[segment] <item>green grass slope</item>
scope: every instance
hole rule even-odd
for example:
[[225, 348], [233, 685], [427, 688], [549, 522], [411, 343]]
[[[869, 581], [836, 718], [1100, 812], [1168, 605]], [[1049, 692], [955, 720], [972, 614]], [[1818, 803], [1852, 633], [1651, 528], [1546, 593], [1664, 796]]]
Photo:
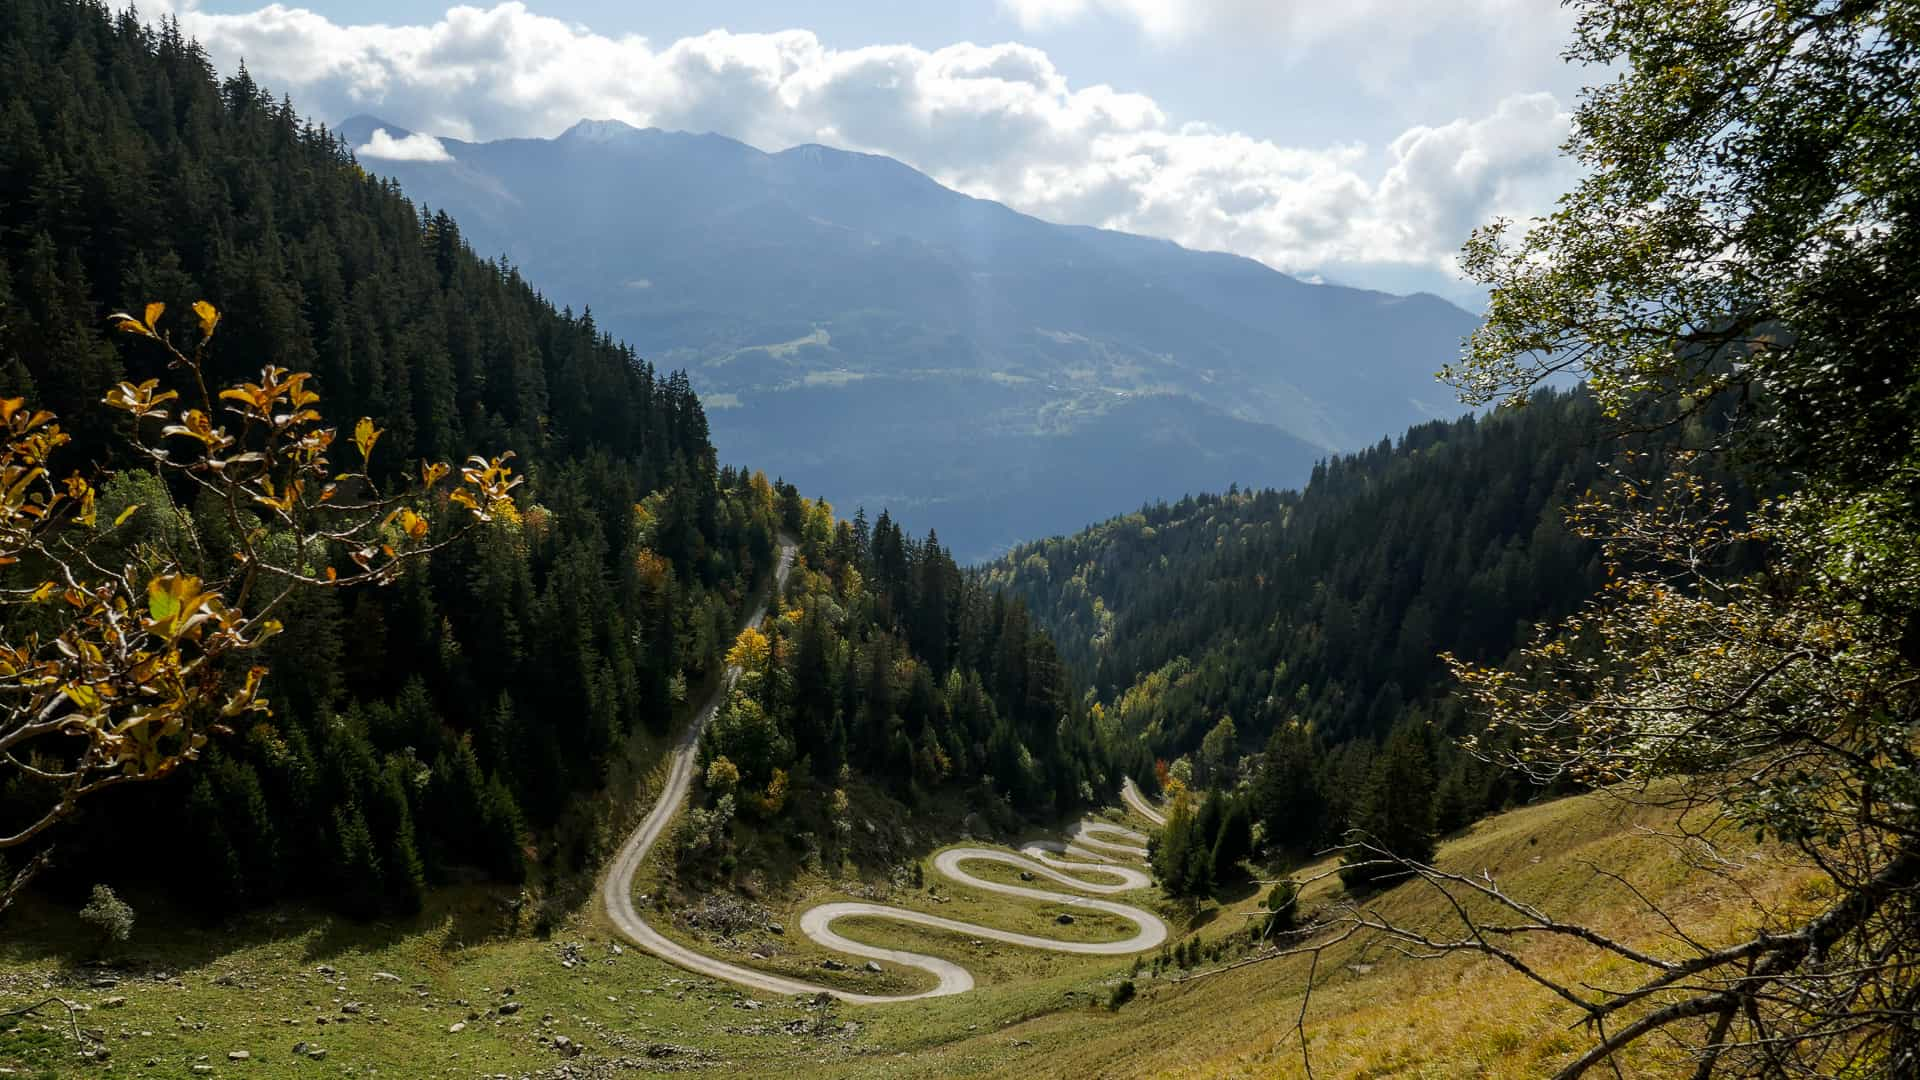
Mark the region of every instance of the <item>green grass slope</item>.
[[[446, 890], [412, 923], [360, 925], [322, 914], [284, 909], [207, 930], [152, 898], [133, 898], [142, 915], [133, 942], [104, 953], [72, 913], [40, 904], [13, 913], [0, 940], [0, 1011], [56, 995], [75, 1002], [96, 1057], [82, 1059], [59, 1006], [0, 1020], [0, 1067], [20, 1076], [257, 1077], [595, 1076], [695, 1069], [708, 1076], [1289, 1076], [1303, 1074], [1295, 1027], [1307, 971], [1304, 959], [1233, 966], [1260, 892], [1251, 886], [1191, 908], [1137, 896], [1225, 955], [1188, 973], [1133, 973], [1130, 960], [1031, 954], [885, 923], [844, 925], [849, 935], [963, 959], [981, 976], [980, 990], [960, 997], [868, 1009], [752, 995], [684, 972], [620, 945], [593, 909], [581, 908], [547, 940], [506, 931], [518, 921], [508, 895], [488, 890]], [[1410, 961], [1354, 941], [1324, 955], [1306, 1018], [1316, 1076], [1537, 1077], [1583, 1045], [1569, 1009], [1508, 970], [1479, 960]], [[1669, 849], [1636, 833], [1659, 817], [1589, 795], [1514, 811], [1488, 820], [1442, 847], [1443, 866], [1494, 872], [1517, 893], [1641, 943], [1656, 943], [1664, 927], [1586, 865], [1595, 862], [1621, 872], [1652, 898], [1669, 901], [1684, 925], [1711, 938], [1751, 924], [1754, 898], [1812, 899], [1814, 886], [1791, 882], [1732, 837], [1721, 853], [1752, 860], [1754, 894], [1701, 890]], [[942, 886], [943, 901], [897, 889], [893, 900], [1017, 929], [1040, 924], [1045, 913], [993, 895]], [[791, 922], [812, 902], [874, 889], [872, 881], [801, 875], [762, 901]], [[1526, 959], [1561, 977], [1604, 980], [1610, 972], [1577, 949], [1531, 948]], [[1433, 893], [1408, 886], [1380, 896], [1380, 909], [1400, 919], [1438, 923], [1445, 915]], [[1132, 974], [1140, 996], [1115, 1012], [1104, 1006], [1112, 986]], [[1305, 911], [1325, 906], [1339, 886], [1330, 879], [1305, 894]], [[787, 940], [791, 964], [818, 963], [809, 945]], [[1673, 1062], [1642, 1061], [1642, 1075], [1667, 1075]], [[919, 856], [933, 884], [930, 851]]]

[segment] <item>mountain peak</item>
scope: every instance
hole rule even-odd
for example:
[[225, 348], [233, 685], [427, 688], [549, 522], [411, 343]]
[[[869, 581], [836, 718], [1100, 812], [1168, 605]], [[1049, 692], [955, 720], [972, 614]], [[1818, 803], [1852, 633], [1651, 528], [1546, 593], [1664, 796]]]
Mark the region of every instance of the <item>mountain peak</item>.
[[369, 142], [375, 130], [384, 130], [394, 139], [403, 139], [411, 136], [413, 132], [374, 116], [366, 114], [356, 114], [339, 123], [335, 128], [335, 133], [356, 147]]
[[568, 128], [559, 138], [563, 139], [600, 142], [610, 142], [637, 134], [643, 130], [616, 119], [606, 119], [600, 120], [585, 118]]

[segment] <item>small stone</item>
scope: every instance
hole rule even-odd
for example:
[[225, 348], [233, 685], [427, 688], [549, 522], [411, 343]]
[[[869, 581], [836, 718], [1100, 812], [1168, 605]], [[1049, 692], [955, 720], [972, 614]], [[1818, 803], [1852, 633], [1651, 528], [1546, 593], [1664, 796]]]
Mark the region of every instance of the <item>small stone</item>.
[[1023, 870], [1019, 872], [1019, 880], [1026, 882], [1030, 882], [1034, 880], [1034, 875], [1028, 871]]
[[879, 963], [870, 959], [864, 966], [865, 970], [871, 973], [882, 973], [883, 969]]
[[196, 1074], [211, 1074], [214, 1070], [213, 1066], [206, 1064], [196, 1064], [191, 1067], [191, 1071]]
[[509, 1001], [501, 1004], [497, 1010], [500, 1015], [507, 1016], [514, 1015], [519, 1011], [521, 1007], [520, 1003], [513, 1001]]
[[1069, 914], [1063, 913], [1056, 916], [1056, 923], [1062, 925], [1069, 925], [1075, 923], [1075, 917]]
[[292, 1049], [292, 1053], [296, 1055], [301, 1055], [305, 1054], [309, 1047], [309, 1043], [303, 1041], [294, 1043]]
[[460, 1021], [451, 1025], [448, 1029], [448, 1034], [458, 1034], [465, 1030], [467, 1025], [465, 1021]]
[[750, 958], [754, 960], [761, 960], [763, 961], [768, 959], [768, 954], [760, 951], [755, 951], [750, 953]]
[[103, 1008], [116, 1008], [123, 1007], [127, 1001], [127, 997], [115, 995], [106, 999], [101, 1003]]
[[784, 935], [784, 928], [782, 924], [778, 922], [769, 922], [767, 926], [768, 931], [777, 935]]
[[311, 1060], [324, 1060], [327, 1054], [326, 1049], [319, 1047], [313, 1047], [308, 1050], [306, 1056]]
[[228, 1060], [237, 1062], [250, 1060], [251, 1056], [250, 1052], [246, 1050], [236, 1050], [228, 1053]]
[[317, 967], [315, 971], [324, 976], [331, 977], [337, 974], [337, 970], [329, 965], [322, 964]]
[[830, 958], [822, 961], [820, 966], [824, 969], [832, 971], [838, 971], [847, 970], [845, 965], [836, 960]]
[[401, 981], [400, 977], [395, 974], [387, 972], [375, 972], [371, 977], [374, 981], [383, 982], [390, 982], [397, 983]]
[[364, 1003], [352, 1001], [341, 1004], [341, 1012], [348, 1014], [359, 1014], [364, 1007]]

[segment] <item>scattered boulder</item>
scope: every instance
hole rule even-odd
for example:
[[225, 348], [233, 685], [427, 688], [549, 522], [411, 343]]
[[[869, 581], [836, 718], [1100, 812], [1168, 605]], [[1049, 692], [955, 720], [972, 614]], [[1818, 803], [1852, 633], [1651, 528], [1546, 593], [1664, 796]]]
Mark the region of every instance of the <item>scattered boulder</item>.
[[1070, 914], [1062, 913], [1056, 916], [1056, 923], [1062, 925], [1069, 925], [1075, 923], [1075, 918]]
[[459, 1021], [451, 1025], [448, 1029], [448, 1034], [457, 1034], [462, 1032], [466, 1029], [467, 1025], [465, 1021]]
[[341, 1004], [341, 1012], [347, 1014], [359, 1014], [365, 1006], [363, 1002], [349, 1001]]
[[1024, 882], [1030, 882], [1036, 879], [1034, 875], [1031, 871], [1021, 870], [1018, 875], [1019, 879]]
[[501, 1016], [508, 1016], [516, 1014], [521, 1008], [521, 1003], [514, 1001], [507, 1001], [498, 1006], [497, 1011]]
[[119, 1008], [124, 1006], [127, 1002], [127, 997], [117, 995], [105, 999], [101, 1004], [101, 1008]]
[[327, 1049], [320, 1047], [312, 1047], [307, 1050], [306, 1055], [310, 1060], [324, 1060], [327, 1055]]
[[397, 983], [401, 982], [400, 977], [396, 974], [385, 972], [376, 972], [370, 977], [377, 982], [388, 982]]
[[820, 966], [824, 969], [832, 971], [842, 971], [847, 970], [846, 965], [836, 960], [830, 958], [822, 961]]
[[784, 925], [778, 922], [769, 922], [765, 928], [770, 932], [777, 935], [784, 935]]
[[877, 961], [869, 960], [864, 965], [865, 970], [871, 973], [883, 973], [883, 968]]
[[570, 1057], [578, 1055], [583, 1048], [565, 1035], [559, 1035], [554, 1038], [553, 1047], [564, 1055]]
[[246, 1050], [234, 1050], [227, 1054], [228, 1061], [241, 1062], [250, 1060], [251, 1056], [250, 1052]]

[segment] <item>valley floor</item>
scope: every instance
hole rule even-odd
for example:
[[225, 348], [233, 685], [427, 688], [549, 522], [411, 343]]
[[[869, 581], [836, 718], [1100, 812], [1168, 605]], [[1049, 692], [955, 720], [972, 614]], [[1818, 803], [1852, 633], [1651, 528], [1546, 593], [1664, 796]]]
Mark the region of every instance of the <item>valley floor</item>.
[[[0, 941], [0, 1008], [17, 1008], [54, 994], [83, 1006], [76, 1023], [104, 1040], [105, 1059], [78, 1060], [65, 1012], [53, 1005], [21, 1020], [0, 1020], [0, 1067], [22, 1076], [343, 1077], [609, 1076], [691, 1070], [714, 1076], [1302, 1076], [1296, 1027], [1307, 971], [1305, 958], [1266, 961], [1195, 977], [1134, 975], [1140, 996], [1115, 1012], [1104, 1007], [1112, 986], [1131, 975], [1131, 960], [1044, 954], [998, 946], [976, 991], [948, 998], [866, 1007], [748, 992], [688, 973], [623, 945], [597, 910], [583, 910], [549, 940], [501, 936], [504, 896], [455, 889], [437, 894], [431, 912], [409, 926], [363, 926], [307, 912], [275, 912], [215, 930], [195, 930], [150, 911], [131, 945], [102, 964], [71, 913], [34, 905], [13, 914]], [[1568, 1008], [1508, 970], [1483, 961], [1412, 962], [1354, 941], [1324, 955], [1305, 1021], [1316, 1076], [1538, 1077], [1584, 1043]], [[1523, 808], [1487, 821], [1442, 847], [1443, 865], [1486, 870], [1559, 914], [1587, 918], [1631, 939], [1655, 943], [1663, 929], [1585, 866], [1589, 860], [1621, 870], [1651, 897], [1673, 901], [1691, 929], [1728, 933], [1750, 921], [1746, 898], [1695, 890], [1668, 849], [1635, 836], [1648, 815], [1594, 795]], [[1243, 935], [1261, 892], [1251, 885], [1217, 903], [1161, 910], [1208, 941]], [[965, 956], [978, 947], [932, 930], [850, 921], [841, 928], [861, 940]], [[1527, 959], [1563, 976], [1606, 977], [1576, 949], [1534, 949]], [[1404, 919], [1438, 918], [1431, 897], [1403, 888], [1382, 895], [1380, 907]], [[1746, 851], [1763, 892], [1787, 893], [1758, 851]], [[1004, 919], [988, 895], [964, 900], [970, 919]], [[1328, 880], [1303, 898], [1309, 915], [1337, 886]], [[1641, 1075], [1669, 1075], [1676, 1063], [1645, 1060]]]

